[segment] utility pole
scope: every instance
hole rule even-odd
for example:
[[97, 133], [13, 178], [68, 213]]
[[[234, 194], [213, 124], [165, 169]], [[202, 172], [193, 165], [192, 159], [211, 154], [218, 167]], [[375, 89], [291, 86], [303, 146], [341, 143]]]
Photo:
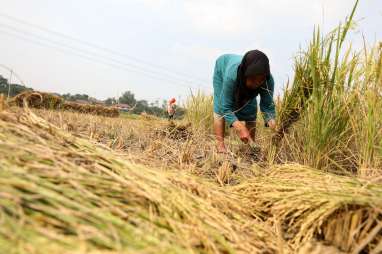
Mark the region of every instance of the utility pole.
[[8, 92], [7, 99], [9, 99], [10, 95], [11, 86], [11, 82], [13, 74], [13, 70], [11, 68], [10, 73], [10, 77], [8, 83]]

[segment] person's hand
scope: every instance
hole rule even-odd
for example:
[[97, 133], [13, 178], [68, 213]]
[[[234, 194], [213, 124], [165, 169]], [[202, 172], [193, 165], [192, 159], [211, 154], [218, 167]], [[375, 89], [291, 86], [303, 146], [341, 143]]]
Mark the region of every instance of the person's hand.
[[228, 151], [224, 144], [225, 143], [219, 143], [217, 147], [217, 152], [220, 154], [228, 154]]
[[239, 121], [235, 121], [237, 122], [234, 122], [233, 126], [237, 132], [239, 137], [241, 140], [242, 141], [247, 144], [248, 143], [253, 143], [251, 136], [249, 131], [245, 125]]
[[270, 128], [274, 130], [276, 129], [276, 123], [275, 119], [270, 119], [267, 123]]

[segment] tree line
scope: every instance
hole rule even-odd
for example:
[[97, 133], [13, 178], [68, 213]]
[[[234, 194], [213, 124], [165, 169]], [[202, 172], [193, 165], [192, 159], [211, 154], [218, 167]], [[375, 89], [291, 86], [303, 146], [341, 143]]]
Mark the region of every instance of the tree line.
[[[121, 96], [117, 98], [113, 97], [107, 99], [103, 101], [98, 100], [86, 94], [72, 94], [68, 93], [60, 95], [61, 94], [56, 94], [62, 97], [67, 101], [85, 101], [92, 104], [97, 103], [103, 103], [109, 106], [120, 104], [124, 104], [128, 105], [128, 113], [139, 114], [145, 112], [148, 114], [154, 115], [160, 117], [166, 117], [167, 113], [166, 109], [167, 107], [167, 100], [150, 102], [146, 100], [137, 100], [134, 93], [130, 91], [125, 91]], [[19, 84], [9, 84], [7, 79], [0, 75], [0, 94], [4, 94], [4, 96], [8, 96], [12, 97], [17, 95], [25, 91], [33, 91], [33, 89]], [[185, 111], [182, 107], [178, 107], [176, 113], [175, 117], [180, 118], [184, 115]]]
[[4, 96], [8, 96], [8, 92], [10, 97], [16, 96], [18, 94], [28, 90], [28, 91], [32, 91], [34, 89], [29, 88], [19, 84], [9, 84], [7, 79], [0, 75], [0, 94], [3, 94]]
[[[144, 112], [161, 117], [167, 117], [167, 101], [165, 100], [161, 101], [157, 100], [153, 102], [149, 102], [145, 100], [137, 100], [134, 94], [130, 91], [126, 91], [118, 98], [113, 97], [109, 98], [104, 101], [106, 105], [124, 104], [128, 105], [130, 109], [128, 111], [135, 114], [140, 114]], [[184, 115], [185, 111], [182, 107], [178, 107], [176, 113], [175, 117], [181, 118]]]

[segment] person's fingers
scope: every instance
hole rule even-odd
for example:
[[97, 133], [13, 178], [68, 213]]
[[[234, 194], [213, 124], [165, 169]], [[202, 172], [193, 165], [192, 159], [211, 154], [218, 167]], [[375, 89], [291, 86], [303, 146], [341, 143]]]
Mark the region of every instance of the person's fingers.
[[267, 122], [268, 127], [274, 130], [276, 127], [276, 123], [274, 119], [272, 119]]
[[247, 143], [248, 141], [248, 137], [243, 136], [243, 137], [240, 138], [242, 142]]

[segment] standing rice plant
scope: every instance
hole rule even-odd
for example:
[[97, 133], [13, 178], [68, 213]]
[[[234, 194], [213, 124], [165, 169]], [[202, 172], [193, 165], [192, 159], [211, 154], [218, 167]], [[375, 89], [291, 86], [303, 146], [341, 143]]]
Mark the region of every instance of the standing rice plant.
[[284, 158], [290, 161], [295, 161], [319, 168], [331, 169], [343, 173], [367, 170], [366, 174], [380, 174], [382, 169], [381, 159], [382, 119], [381, 98], [382, 94], [381, 77], [381, 49], [378, 45], [369, 49], [365, 46], [363, 52], [353, 52], [350, 47], [344, 54], [337, 67], [334, 85], [330, 88], [321, 85], [314, 88], [311, 96], [300, 122], [295, 126], [285, 138], [280, 149], [283, 150]]
[[[336, 66], [336, 72], [333, 84], [331, 82], [332, 78], [329, 71], [324, 75], [319, 75], [320, 80], [318, 84], [314, 86], [311, 98], [307, 105], [306, 111], [302, 118], [304, 135], [300, 136], [304, 144], [303, 147], [304, 159], [306, 163], [316, 168], [321, 168], [341, 170], [342, 172], [353, 171], [356, 167], [355, 159], [352, 155], [352, 151], [349, 145], [352, 140], [352, 131], [349, 122], [352, 114], [357, 103], [357, 99], [353, 92], [345, 89], [345, 78], [352, 75], [353, 67], [357, 62], [357, 55], [350, 56], [350, 48], [346, 53], [343, 60]], [[326, 69], [331, 66], [325, 66]]]
[[292, 125], [298, 120], [305, 109], [313, 93], [320, 95], [318, 92], [323, 91], [324, 87], [329, 93], [336, 84], [336, 80], [339, 63], [338, 63], [343, 43], [348, 32], [352, 24], [353, 17], [358, 4], [357, 0], [354, 6], [350, 17], [346, 19], [345, 24], [341, 25], [327, 36], [322, 36], [319, 28], [315, 29], [313, 33], [313, 38], [306, 52], [302, 51], [295, 59], [295, 71], [294, 80], [291, 88], [287, 87], [282, 102], [281, 109], [278, 113], [278, 119], [279, 127], [278, 132], [274, 137], [274, 142], [277, 144]]
[[355, 81], [358, 85], [355, 90], [359, 103], [354, 114], [352, 116], [352, 126], [356, 142], [358, 162], [361, 168], [372, 169], [378, 168], [382, 171], [382, 44], [380, 43], [369, 50], [365, 44], [362, 61], [360, 64], [358, 74], [355, 78]]
[[200, 131], [211, 133], [213, 124], [213, 98], [209, 95], [205, 95], [203, 92], [199, 91], [195, 95], [192, 91], [185, 104], [186, 112], [185, 116], [185, 120], [191, 123], [194, 128]]
[[[356, 1], [350, 16], [346, 18], [345, 23], [326, 36], [321, 35], [319, 28], [315, 29], [312, 40], [307, 51], [300, 53], [295, 62], [295, 75], [292, 87], [285, 93], [278, 120], [279, 130], [273, 138], [273, 144], [279, 146], [287, 160], [297, 161], [314, 167], [339, 171], [343, 173], [356, 170], [358, 163], [353, 145], [354, 133], [351, 124], [351, 119], [355, 113], [360, 101], [355, 89], [359, 84], [355, 77], [359, 71], [357, 68], [359, 64], [360, 58], [358, 53], [354, 53], [351, 46], [343, 51], [343, 46], [346, 36], [352, 25], [353, 17], [359, 1]], [[282, 144], [280, 142], [290, 127], [298, 121], [300, 122]]]

